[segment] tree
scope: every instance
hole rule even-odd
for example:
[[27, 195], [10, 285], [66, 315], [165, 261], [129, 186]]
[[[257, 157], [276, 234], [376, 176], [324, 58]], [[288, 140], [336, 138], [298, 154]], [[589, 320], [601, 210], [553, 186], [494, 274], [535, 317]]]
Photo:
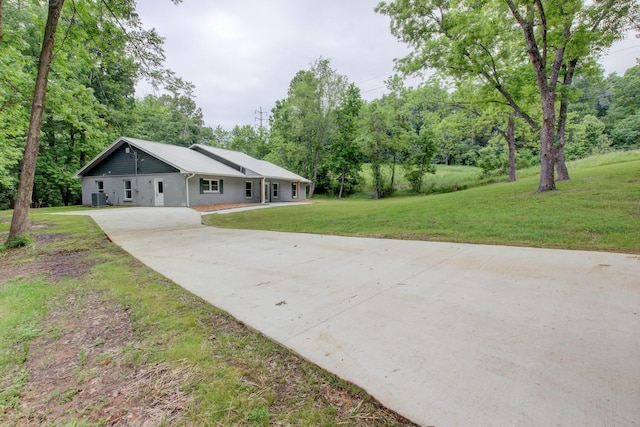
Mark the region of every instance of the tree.
[[339, 107], [336, 112], [337, 134], [330, 146], [330, 161], [332, 170], [338, 175], [339, 183], [338, 198], [341, 198], [345, 192], [345, 186], [349, 180], [355, 183], [362, 164], [362, 154], [359, 145], [357, 144], [358, 126], [358, 120], [362, 107], [364, 103], [361, 97], [359, 89], [352, 82], [344, 94]]
[[626, 71], [623, 77], [617, 77], [613, 79], [613, 97], [606, 120], [608, 125], [608, 131], [616, 147], [626, 147], [639, 146], [640, 140], [640, 65], [636, 65]]
[[31, 111], [31, 116], [25, 149], [23, 157], [18, 193], [14, 209], [8, 240], [10, 241], [25, 233], [28, 227], [27, 222], [27, 216], [31, 201], [40, 136], [49, 71], [51, 64], [56, 31], [64, 0], [49, 0], [49, 7], [40, 56]]
[[188, 147], [194, 144], [210, 144], [214, 138], [213, 130], [205, 126], [202, 112], [193, 99], [190, 91], [185, 94], [181, 93], [166, 94], [158, 96], [148, 95], [141, 100], [136, 100], [133, 112], [133, 122], [129, 127], [125, 127], [125, 134], [148, 140]]
[[362, 150], [366, 159], [370, 164], [372, 172], [374, 192], [374, 198], [378, 199], [384, 196], [386, 192], [385, 184], [383, 179], [382, 168], [387, 159], [390, 149], [394, 115], [390, 106], [383, 101], [384, 97], [380, 100], [375, 100], [366, 105], [365, 109], [361, 117], [360, 132], [359, 140], [362, 145]]
[[271, 124], [271, 138], [272, 150], [268, 158], [312, 179], [308, 197], [312, 197], [316, 190], [325, 156], [328, 147], [336, 134], [335, 112], [347, 87], [347, 79], [331, 68], [329, 60], [321, 57], [312, 64], [310, 70], [301, 70], [294, 77], [289, 86], [287, 99], [278, 102], [272, 111]]
[[405, 153], [404, 164], [405, 176], [410, 183], [414, 192], [418, 193], [422, 191], [423, 180], [426, 173], [435, 173], [432, 161], [437, 149], [439, 137], [437, 133], [437, 129], [448, 109], [446, 103], [449, 95], [437, 80], [433, 79], [415, 89], [407, 89], [404, 93], [404, 102], [401, 108], [401, 114], [406, 117], [408, 142]]
[[[391, 3], [381, 2], [375, 10], [391, 17], [391, 32], [415, 49], [398, 63], [400, 69], [409, 73], [432, 67], [458, 78], [480, 76], [503, 96], [508, 105], [531, 126], [540, 128], [541, 172], [538, 192], [556, 189], [554, 171], [557, 153], [562, 154], [562, 146], [556, 151], [556, 143], [561, 144], [564, 140], [567, 105], [569, 101], [568, 91], [580, 62], [590, 57], [596, 57], [617, 38], [621, 37], [632, 22], [637, 18], [639, 7], [636, 0], [600, 0], [587, 4], [580, 0], [559, 2], [551, 0], [461, 0], [446, 2], [438, 0], [419, 1], [411, 0], [398, 0]], [[519, 74], [525, 72], [520, 66], [527, 60], [531, 64], [532, 80], [536, 84], [541, 120], [539, 124], [520, 107], [509, 86], [504, 84], [506, 76], [513, 75], [513, 66], [517, 67]], [[555, 113], [559, 103], [559, 114]], [[518, 28], [521, 36], [516, 36]]]
[[235, 126], [232, 130], [230, 136], [230, 140], [225, 148], [242, 152], [258, 159], [263, 159], [268, 153], [268, 147], [266, 137], [267, 136], [266, 131], [262, 128], [257, 129], [249, 125], [245, 125], [243, 126]]
[[[69, 23], [68, 33], [81, 22], [88, 26], [95, 25], [100, 36], [89, 38], [93, 41], [101, 37], [101, 32], [108, 32], [109, 25], [104, 23], [115, 22], [110, 28], [118, 27], [122, 31], [134, 57], [139, 61], [140, 66], [137, 70], [138, 76], [145, 76], [155, 82], [166, 81], [176, 82], [175, 76], [170, 72], [161, 68], [163, 56], [161, 48], [162, 41], [155, 31], [147, 31], [143, 29], [138, 16], [135, 12], [135, 2], [131, 0], [116, 2], [105, 0], [97, 0], [93, 2], [72, 3], [71, 15], [65, 22]], [[39, 57], [29, 124], [24, 152], [17, 195], [8, 240], [12, 240], [25, 233], [28, 228], [27, 217], [32, 198], [42, 125], [42, 121], [45, 110], [45, 99], [47, 94], [48, 78], [53, 58], [53, 51], [58, 23], [63, 12], [64, 0], [49, 0], [47, 16]], [[90, 19], [95, 15], [83, 15], [81, 19], [76, 19], [75, 14], [88, 10], [99, 14], [106, 10], [106, 19]], [[175, 4], [181, 0], [173, 0]], [[88, 46], [86, 52], [90, 51]]]
[[[365, 159], [371, 166], [374, 184], [374, 197], [378, 199], [392, 194], [395, 190], [396, 170], [402, 165], [413, 176], [414, 182], [422, 177], [420, 173], [425, 171], [430, 161], [434, 151], [433, 139], [426, 129], [424, 118], [418, 112], [419, 96], [414, 105], [408, 101], [411, 90], [404, 88], [401, 81], [396, 75], [386, 81], [391, 93], [385, 95], [380, 99], [371, 102], [363, 111], [360, 121], [360, 135], [359, 139]], [[384, 169], [388, 169], [388, 178], [384, 173]]]

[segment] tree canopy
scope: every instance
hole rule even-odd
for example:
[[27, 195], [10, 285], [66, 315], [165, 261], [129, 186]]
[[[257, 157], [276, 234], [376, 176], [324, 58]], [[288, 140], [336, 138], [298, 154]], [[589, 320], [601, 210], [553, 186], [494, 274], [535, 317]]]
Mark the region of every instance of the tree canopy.
[[[412, 48], [411, 54], [397, 62], [399, 69], [408, 75], [430, 67], [457, 81], [481, 77], [485, 84], [492, 86], [515, 112], [534, 128], [539, 128], [541, 167], [539, 191], [555, 190], [554, 166], [559, 163], [562, 178], [569, 178], [564, 167], [563, 147], [569, 87], [580, 64], [599, 55], [632, 26], [639, 13], [639, 6], [635, 0], [605, 1], [588, 2], [577, 0], [559, 2], [551, 0], [455, 0], [451, 1], [431, 0], [397, 0], [393, 2], [381, 2], [375, 10], [391, 17], [391, 32]], [[522, 107], [516, 92], [527, 85], [537, 86], [538, 120], [531, 117]], [[514, 75], [520, 84], [512, 85], [507, 81]], [[528, 70], [523, 65], [528, 62], [530, 66]]]

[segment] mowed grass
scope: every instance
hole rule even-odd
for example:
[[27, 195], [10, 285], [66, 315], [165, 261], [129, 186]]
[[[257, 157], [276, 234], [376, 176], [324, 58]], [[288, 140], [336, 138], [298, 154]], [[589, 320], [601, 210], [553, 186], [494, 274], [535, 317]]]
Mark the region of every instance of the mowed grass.
[[[210, 426], [328, 425], [383, 426], [409, 426], [413, 424], [381, 406], [363, 391], [306, 361], [259, 333], [247, 327], [139, 262], [110, 241], [88, 216], [50, 215], [76, 208], [30, 210], [32, 245], [15, 249], [0, 249], [0, 425], [42, 425], [99, 426], [122, 424], [177, 426], [185, 425]], [[0, 210], [0, 240], [6, 239], [12, 212]]]
[[452, 193], [423, 196], [400, 197], [378, 200], [322, 200], [309, 205], [276, 208], [205, 217], [205, 223], [213, 226], [340, 235], [526, 246], [640, 253], [640, 150], [623, 153], [612, 153], [568, 164], [572, 180], [557, 183], [558, 191], [537, 194], [538, 176], [532, 169], [521, 172], [517, 182], [492, 184]]

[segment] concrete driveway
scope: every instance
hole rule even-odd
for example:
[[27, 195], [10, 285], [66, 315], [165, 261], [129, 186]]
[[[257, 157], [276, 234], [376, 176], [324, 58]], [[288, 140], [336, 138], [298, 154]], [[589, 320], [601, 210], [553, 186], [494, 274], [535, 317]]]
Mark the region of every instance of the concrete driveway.
[[219, 229], [201, 226], [199, 213], [183, 207], [90, 210], [91, 215], [114, 241], [144, 263], [199, 296], [335, 374], [364, 388], [383, 404], [423, 426], [640, 426], [640, 257], [634, 255], [459, 244], [353, 238], [273, 232]]

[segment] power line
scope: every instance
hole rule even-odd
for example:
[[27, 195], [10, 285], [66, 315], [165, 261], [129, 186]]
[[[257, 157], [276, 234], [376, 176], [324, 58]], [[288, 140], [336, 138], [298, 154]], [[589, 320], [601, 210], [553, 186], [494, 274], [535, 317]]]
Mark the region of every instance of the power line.
[[640, 44], [636, 45], [624, 48], [609, 52], [606, 54], [608, 55], [621, 52], [628, 50], [634, 49], [638, 47], [640, 47]]

